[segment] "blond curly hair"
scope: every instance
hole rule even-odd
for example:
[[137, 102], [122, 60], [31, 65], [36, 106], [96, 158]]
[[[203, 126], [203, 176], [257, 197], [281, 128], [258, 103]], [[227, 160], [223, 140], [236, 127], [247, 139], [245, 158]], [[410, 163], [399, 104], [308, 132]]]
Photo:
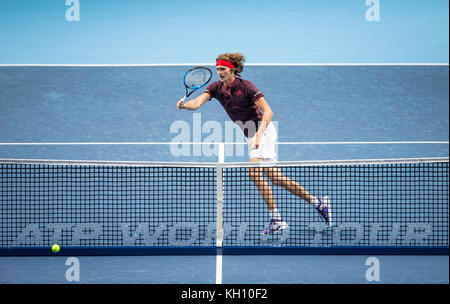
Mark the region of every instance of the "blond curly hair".
[[231, 70], [234, 71], [235, 75], [236, 73], [240, 73], [242, 72], [244, 67], [245, 57], [243, 54], [239, 53], [222, 53], [224, 54], [220, 54], [216, 59], [216, 61], [219, 60], [226, 60], [232, 62], [235, 67], [235, 68]]

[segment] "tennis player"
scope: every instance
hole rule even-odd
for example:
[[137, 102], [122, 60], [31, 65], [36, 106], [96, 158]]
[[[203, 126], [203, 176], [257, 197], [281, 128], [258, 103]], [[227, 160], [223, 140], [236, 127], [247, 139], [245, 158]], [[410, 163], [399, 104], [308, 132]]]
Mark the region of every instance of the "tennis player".
[[[201, 95], [184, 103], [181, 99], [176, 106], [180, 109], [196, 110], [213, 98], [217, 99], [223, 107], [233, 122], [237, 123], [243, 131], [249, 145], [250, 153], [250, 162], [276, 161], [275, 145], [277, 140], [276, 129], [271, 121], [273, 113], [262, 92], [251, 82], [240, 77], [244, 67], [245, 57], [239, 53], [226, 53], [218, 56], [216, 60], [216, 68], [220, 81], [211, 83]], [[268, 207], [271, 219], [267, 227], [263, 230], [262, 235], [272, 234], [287, 228], [288, 224], [282, 218], [276, 204], [271, 187], [265, 176], [275, 185], [282, 187], [314, 206], [325, 221], [328, 226], [332, 225], [331, 211], [328, 197], [316, 198], [307, 192], [301, 185], [285, 176], [279, 168], [256, 168], [249, 168], [249, 176], [258, 189]]]

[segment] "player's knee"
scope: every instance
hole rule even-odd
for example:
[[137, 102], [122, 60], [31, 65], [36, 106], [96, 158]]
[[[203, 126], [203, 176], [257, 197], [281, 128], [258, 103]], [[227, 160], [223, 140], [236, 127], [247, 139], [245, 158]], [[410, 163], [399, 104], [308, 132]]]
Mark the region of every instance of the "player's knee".
[[262, 176], [261, 172], [259, 168], [249, 168], [248, 175], [249, 173], [249, 178], [253, 181], [259, 181], [262, 177]]
[[281, 185], [281, 174], [280, 176], [279, 172], [274, 172], [276, 171], [270, 168], [264, 171], [265, 174], [269, 179], [272, 183], [273, 184], [279, 186]]

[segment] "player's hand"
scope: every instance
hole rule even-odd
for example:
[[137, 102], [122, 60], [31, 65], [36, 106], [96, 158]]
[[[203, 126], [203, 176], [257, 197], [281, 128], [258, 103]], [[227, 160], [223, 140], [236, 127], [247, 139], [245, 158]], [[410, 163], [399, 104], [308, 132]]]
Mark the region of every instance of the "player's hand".
[[183, 99], [180, 99], [177, 104], [177, 108], [179, 109], [183, 109], [184, 108]]
[[250, 145], [252, 150], [253, 149], [258, 149], [260, 144], [260, 139], [258, 134], [256, 133], [251, 140]]

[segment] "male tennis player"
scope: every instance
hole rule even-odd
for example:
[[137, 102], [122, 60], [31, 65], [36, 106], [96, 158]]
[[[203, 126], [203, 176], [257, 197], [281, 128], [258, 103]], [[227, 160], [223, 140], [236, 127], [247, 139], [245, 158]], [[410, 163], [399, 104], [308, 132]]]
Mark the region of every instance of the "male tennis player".
[[[218, 56], [216, 60], [216, 69], [220, 80], [209, 85], [203, 94], [185, 103], [181, 99], [176, 105], [180, 109], [196, 110], [212, 98], [216, 98], [221, 104], [231, 119], [241, 127], [247, 139], [249, 145], [251, 162], [276, 161], [275, 146], [277, 138], [275, 127], [271, 121], [273, 113], [262, 92], [251, 82], [240, 77], [244, 67], [245, 57], [239, 53], [226, 53]], [[268, 226], [263, 230], [262, 235], [272, 234], [287, 228], [288, 224], [283, 220], [276, 205], [270, 185], [263, 176], [266, 175], [274, 185], [280, 186], [313, 205], [324, 219], [328, 226], [332, 226], [331, 210], [328, 198], [315, 198], [296, 182], [283, 175], [279, 168], [256, 168], [249, 168], [249, 176], [255, 184], [267, 205], [271, 218]]]

